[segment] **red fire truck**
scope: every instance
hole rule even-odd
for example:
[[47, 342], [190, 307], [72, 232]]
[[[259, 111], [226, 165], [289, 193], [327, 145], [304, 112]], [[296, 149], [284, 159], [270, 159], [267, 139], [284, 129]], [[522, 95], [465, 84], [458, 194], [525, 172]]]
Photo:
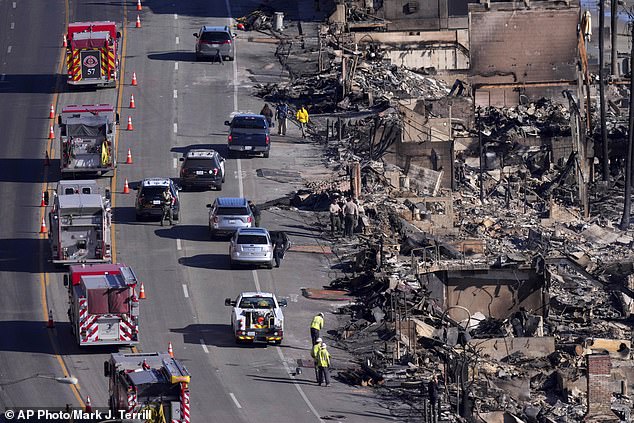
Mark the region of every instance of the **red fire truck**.
[[121, 35], [117, 30], [116, 22], [102, 21], [100, 22], [80, 22], [70, 23], [68, 27], [66, 56], [68, 75], [68, 85], [96, 85], [114, 87], [119, 77], [119, 46]]
[[64, 284], [68, 287], [69, 303], [68, 313], [72, 329], [79, 346], [102, 345], [133, 345], [139, 343], [139, 302], [135, 290], [138, 280], [131, 268], [123, 264], [97, 264], [93, 265], [70, 265], [68, 274], [64, 276]]

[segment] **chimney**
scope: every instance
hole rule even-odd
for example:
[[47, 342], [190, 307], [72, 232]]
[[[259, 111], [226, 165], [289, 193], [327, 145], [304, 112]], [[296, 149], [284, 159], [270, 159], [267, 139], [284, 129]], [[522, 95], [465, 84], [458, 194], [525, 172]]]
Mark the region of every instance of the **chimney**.
[[589, 354], [586, 356], [587, 362], [587, 397], [588, 409], [584, 421], [588, 422], [605, 421], [619, 421], [611, 410], [612, 389], [611, 376], [611, 362], [609, 354]]

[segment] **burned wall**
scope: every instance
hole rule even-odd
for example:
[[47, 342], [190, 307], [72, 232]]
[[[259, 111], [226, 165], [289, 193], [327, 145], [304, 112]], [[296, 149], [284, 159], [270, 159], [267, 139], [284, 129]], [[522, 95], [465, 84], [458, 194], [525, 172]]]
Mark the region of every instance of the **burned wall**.
[[[508, 84], [504, 87], [479, 89], [476, 95], [476, 105], [511, 106], [519, 103], [521, 94], [532, 98], [549, 95], [569, 86], [570, 82], [577, 80], [576, 65], [578, 60], [577, 37], [577, 28], [579, 13], [579, 5], [573, 3], [570, 7], [552, 2], [532, 3], [530, 9], [524, 8], [522, 3], [491, 3], [491, 9], [487, 9], [482, 5], [471, 4], [469, 10], [470, 56], [471, 69], [470, 82], [475, 85], [488, 84]], [[536, 84], [528, 88], [518, 89], [511, 84]], [[552, 82], [561, 82], [561, 86], [553, 87]], [[543, 82], [543, 86], [535, 86]]]
[[[454, 306], [466, 307], [472, 315], [477, 311], [490, 318], [505, 319], [522, 307], [529, 311], [542, 312], [544, 301], [543, 291], [544, 283], [544, 278], [532, 269], [506, 268], [497, 269], [463, 270], [450, 270], [435, 272], [435, 278], [429, 278], [429, 289], [436, 295], [442, 294], [436, 297], [445, 309]], [[466, 318], [464, 311], [458, 310], [450, 310], [448, 314], [458, 321]]]

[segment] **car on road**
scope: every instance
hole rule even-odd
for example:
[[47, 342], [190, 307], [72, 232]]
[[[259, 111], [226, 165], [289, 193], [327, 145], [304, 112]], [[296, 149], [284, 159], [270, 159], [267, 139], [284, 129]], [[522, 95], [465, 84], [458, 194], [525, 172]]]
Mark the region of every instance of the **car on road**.
[[284, 332], [284, 319], [282, 308], [287, 306], [287, 300], [283, 298], [277, 299], [273, 293], [263, 292], [242, 292], [235, 301], [230, 298], [225, 298], [225, 306], [232, 306], [231, 324], [233, 334], [237, 343], [272, 343], [278, 345], [282, 343]]
[[196, 61], [201, 60], [205, 58], [209, 59], [234, 60], [235, 54], [235, 49], [233, 41], [234, 35], [230, 30], [228, 26], [203, 26], [198, 33], [193, 34], [197, 39], [195, 50], [196, 54]]
[[229, 126], [228, 145], [229, 154], [238, 155], [241, 153], [250, 154], [262, 154], [265, 158], [269, 157], [270, 147], [270, 129], [265, 116], [256, 114], [242, 113], [233, 114], [231, 121], [225, 121], [225, 125]]
[[229, 249], [231, 269], [241, 264], [264, 265], [269, 269], [273, 269], [273, 245], [269, 234], [267, 230], [263, 228], [242, 228], [237, 230], [231, 239]]
[[172, 215], [174, 220], [179, 220], [180, 208], [179, 187], [169, 178], [154, 177], [144, 179], [140, 182], [135, 203], [135, 211], [137, 220], [150, 217], [160, 218], [162, 214], [162, 194], [167, 187], [169, 189], [174, 199], [174, 203], [172, 207]]
[[212, 149], [191, 149], [180, 159], [182, 163], [180, 171], [180, 186], [184, 189], [189, 189], [193, 187], [214, 188], [221, 191], [225, 178], [225, 159], [216, 151]]
[[209, 229], [211, 240], [221, 235], [233, 235], [237, 229], [245, 228], [249, 228], [253, 226], [255, 221], [254, 217], [246, 199], [237, 197], [219, 197], [211, 204], [206, 205], [209, 210]]

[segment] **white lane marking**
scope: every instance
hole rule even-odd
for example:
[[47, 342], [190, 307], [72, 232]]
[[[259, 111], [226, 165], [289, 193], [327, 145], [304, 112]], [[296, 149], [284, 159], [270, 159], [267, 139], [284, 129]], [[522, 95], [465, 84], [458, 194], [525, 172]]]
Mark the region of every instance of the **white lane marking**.
[[175, 62], [174, 65], [175, 70], [178, 70], [179, 66], [179, 63], [177, 62]]
[[15, 23], [13, 22], [11, 22], [10, 27], [10, 28], [12, 31], [15, 27]]
[[177, 20], [178, 19], [178, 15], [176, 14], [174, 14], [174, 19]]
[[238, 409], [241, 409], [242, 407], [233, 393], [229, 393], [230, 396], [234, 403]]
[[12, 5], [13, 8], [15, 9], [17, 6], [16, 2], [13, 2]]
[[173, 168], [177, 168], [178, 164], [178, 160], [177, 158], [173, 158]]
[[[300, 385], [294, 382], [293, 384], [296, 388], [303, 399], [311, 411], [315, 416], [319, 422], [323, 422], [319, 414], [314, 407], [310, 401], [307, 397]], [[282, 362], [285, 370], [289, 376], [291, 380], [295, 381], [295, 377], [288, 366], [282, 351], [280, 347], [275, 347]]]
[[176, 89], [174, 89], [173, 92], [173, 98], [176, 99], [178, 98], [178, 93]]
[[237, 174], [239, 190], [239, 195], [240, 197], [244, 197], [244, 191], [242, 178], [241, 161], [238, 157], [237, 162]]
[[[238, 83], [237, 64], [238, 56], [236, 48], [238, 43], [234, 43], [234, 60], [232, 61], [233, 71], [233, 110], [236, 111], [238, 110]], [[236, 160], [237, 164], [238, 180], [239, 196], [244, 198], [244, 189], [242, 177], [241, 160], [239, 158]], [[225, 1], [229, 15], [230, 17], [231, 15], [229, 0], [225, 0]], [[229, 23], [231, 26], [231, 19], [229, 19]]]
[[174, 123], [173, 126], [173, 132], [176, 133], [177, 133], [178, 129], [177, 123]]
[[179, 252], [182, 248], [181, 239], [176, 239], [176, 245], [178, 251], [179, 249]]
[[209, 352], [208, 348], [205, 343], [205, 341], [201, 338], [199, 341], [204, 351], [204, 352], [208, 354]]
[[182, 284], [183, 291], [184, 295], [185, 298], [189, 298], [189, 294], [188, 289], [186, 284]]
[[256, 289], [257, 292], [260, 292], [261, 290], [257, 273], [256, 269], [252, 270], [252, 274], [253, 276]]
[[11, 53], [12, 47], [13, 46], [8, 46], [7, 49], [7, 53]]
[[179, 38], [177, 35], [175, 39], [175, 44], [178, 45], [179, 43]]

